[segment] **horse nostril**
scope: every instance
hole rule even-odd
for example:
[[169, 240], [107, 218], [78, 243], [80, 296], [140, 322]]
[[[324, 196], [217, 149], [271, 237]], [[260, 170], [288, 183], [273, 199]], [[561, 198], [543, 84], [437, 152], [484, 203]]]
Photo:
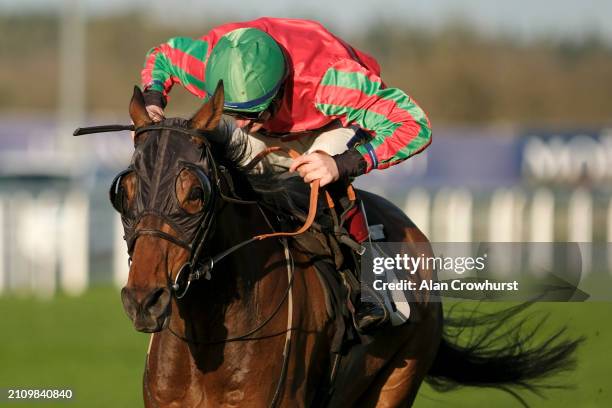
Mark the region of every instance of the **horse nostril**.
[[141, 313], [145, 313], [155, 318], [157, 318], [167, 313], [168, 309], [171, 299], [171, 293], [169, 289], [164, 287], [160, 287], [150, 292], [149, 294], [142, 303]]
[[143, 304], [143, 309], [147, 310], [156, 305], [160, 300], [167, 290], [166, 288], [162, 288], [160, 287], [150, 293]]
[[121, 299], [125, 310], [128, 316], [133, 320], [137, 312], [138, 308], [138, 303], [136, 299], [135, 300], [135, 295], [133, 290], [125, 287], [121, 291]]
[[133, 289], [124, 287], [121, 292], [121, 298], [125, 309], [128, 315], [133, 319], [137, 313], [145, 313], [162, 314], [170, 302], [171, 298], [170, 289], [163, 287], [159, 287], [153, 290]]

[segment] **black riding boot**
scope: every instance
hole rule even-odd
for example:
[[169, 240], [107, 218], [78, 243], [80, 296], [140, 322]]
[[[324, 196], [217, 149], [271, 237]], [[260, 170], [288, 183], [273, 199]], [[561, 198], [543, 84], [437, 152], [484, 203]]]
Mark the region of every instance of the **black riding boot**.
[[386, 324], [389, 320], [389, 313], [381, 297], [372, 288], [365, 286], [361, 289], [361, 293], [356, 300], [354, 315], [353, 316], [356, 329], [361, 333], [367, 333]]
[[361, 258], [352, 253], [344, 259], [349, 259], [353, 262], [353, 267], [349, 273], [344, 274], [345, 281], [350, 291], [350, 301], [352, 305], [351, 311], [355, 327], [360, 333], [365, 334], [370, 332], [386, 324], [390, 319], [389, 313], [381, 296], [372, 288], [368, 285], [359, 281], [361, 265]]
[[[382, 326], [390, 321], [390, 316], [383, 299], [375, 290], [364, 283], [360, 283], [361, 257], [356, 254], [361, 248], [360, 243], [353, 239], [343, 225], [347, 218], [347, 213], [356, 206], [359, 208], [359, 204], [358, 200], [350, 201], [347, 195], [347, 185], [340, 183], [336, 183], [327, 187], [334, 200], [339, 205], [336, 209], [340, 208], [340, 223], [343, 234], [337, 234], [340, 243], [343, 244], [345, 265], [351, 272], [345, 275], [345, 280], [351, 294], [350, 299], [353, 307], [351, 309], [353, 320], [355, 327], [359, 332], [364, 334]], [[336, 224], [338, 224], [338, 218], [336, 218]]]

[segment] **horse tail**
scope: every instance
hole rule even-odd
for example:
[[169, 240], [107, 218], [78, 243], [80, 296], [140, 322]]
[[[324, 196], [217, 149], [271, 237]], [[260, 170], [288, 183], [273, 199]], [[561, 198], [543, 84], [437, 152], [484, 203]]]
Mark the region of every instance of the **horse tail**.
[[492, 387], [501, 389], [509, 393], [525, 406], [525, 402], [516, 390], [526, 389], [540, 395], [543, 388], [566, 388], [566, 386], [547, 384], [541, 381], [555, 374], [572, 369], [575, 365], [575, 351], [584, 338], [567, 339], [565, 326], [547, 337], [535, 336], [548, 316], [528, 315], [513, 323], [509, 321], [532, 304], [528, 302], [493, 313], [478, 312], [477, 308], [453, 317], [454, 307], [450, 309], [450, 316], [444, 320], [445, 329], [436, 358], [428, 374], [427, 381], [436, 391], [449, 391], [463, 386]]

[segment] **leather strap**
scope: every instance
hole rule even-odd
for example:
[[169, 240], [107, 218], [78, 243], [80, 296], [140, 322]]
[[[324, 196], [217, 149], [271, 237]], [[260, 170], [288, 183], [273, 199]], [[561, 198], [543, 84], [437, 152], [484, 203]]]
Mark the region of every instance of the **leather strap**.
[[[320, 180], [316, 180], [310, 183], [310, 197], [308, 215], [303, 225], [297, 230], [293, 232], [278, 232], [258, 235], [253, 238], [256, 240], [262, 240], [275, 237], [283, 237], [299, 235], [309, 229], [312, 225], [316, 216], [320, 184]], [[251, 162], [247, 164], [246, 168], [250, 170], [266, 156], [271, 153], [281, 151], [287, 153], [293, 160], [301, 155], [294, 149], [277, 146], [273, 146], [266, 149], [256, 155]]]
[[[278, 232], [258, 235], [252, 238], [255, 240], [262, 240], [274, 237], [285, 237], [298, 235], [303, 233], [309, 229], [315, 220], [320, 187], [320, 180], [315, 180], [309, 184], [311, 189], [308, 213], [304, 224], [297, 230], [293, 232]], [[259, 153], [246, 165], [246, 169], [250, 170], [256, 166], [264, 157], [271, 153], [281, 151], [287, 153], [293, 160], [301, 155], [296, 150], [279, 146], [274, 146], [265, 149]], [[356, 195], [353, 187], [350, 184], [347, 188], [347, 196], [350, 201], [356, 201]], [[330, 209], [336, 206], [330, 194], [325, 190], [327, 204]]]
[[169, 234], [159, 230], [153, 229], [148, 229], [140, 229], [136, 230], [134, 234], [128, 238], [133, 242], [140, 236], [146, 235], [158, 237], [166, 240], [174, 244], [184, 248], [189, 251], [191, 251], [191, 246], [187, 243]]
[[275, 237], [282, 237], [293, 236], [298, 235], [308, 230], [312, 225], [316, 216], [318, 199], [320, 184], [320, 180], [316, 180], [310, 183], [311, 190], [310, 195], [310, 201], [308, 213], [307, 217], [303, 225], [297, 230], [293, 232], [281, 232], [258, 235], [253, 238], [259, 240]]
[[278, 146], [273, 146], [267, 148], [260, 152], [245, 166], [245, 170], [248, 171], [252, 170], [259, 162], [269, 154], [278, 151], [282, 151], [287, 153], [293, 160], [301, 155], [295, 150], [290, 148], [286, 148]]
[[356, 194], [352, 184], [349, 184], [347, 188], [347, 198], [352, 202], [356, 201]]

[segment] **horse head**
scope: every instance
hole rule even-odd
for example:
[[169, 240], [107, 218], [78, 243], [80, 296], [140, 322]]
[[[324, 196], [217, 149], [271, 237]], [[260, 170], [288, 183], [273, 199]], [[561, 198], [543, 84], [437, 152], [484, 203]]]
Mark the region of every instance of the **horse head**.
[[211, 227], [216, 205], [215, 200], [218, 179], [217, 170], [207, 138], [217, 126], [222, 116], [224, 94], [221, 82], [214, 94], [190, 120], [168, 119], [154, 124], [147, 113], [142, 94], [136, 87], [130, 105], [129, 112], [135, 126], [135, 147], [130, 166], [116, 177], [111, 186], [110, 196], [113, 206], [121, 215], [126, 240], [131, 261], [128, 280], [121, 292], [122, 303], [136, 330], [144, 332], [157, 332], [166, 327], [170, 315], [173, 292], [184, 289], [178, 275], [189, 275], [190, 263], [201, 249], [196, 247], [204, 241]]

